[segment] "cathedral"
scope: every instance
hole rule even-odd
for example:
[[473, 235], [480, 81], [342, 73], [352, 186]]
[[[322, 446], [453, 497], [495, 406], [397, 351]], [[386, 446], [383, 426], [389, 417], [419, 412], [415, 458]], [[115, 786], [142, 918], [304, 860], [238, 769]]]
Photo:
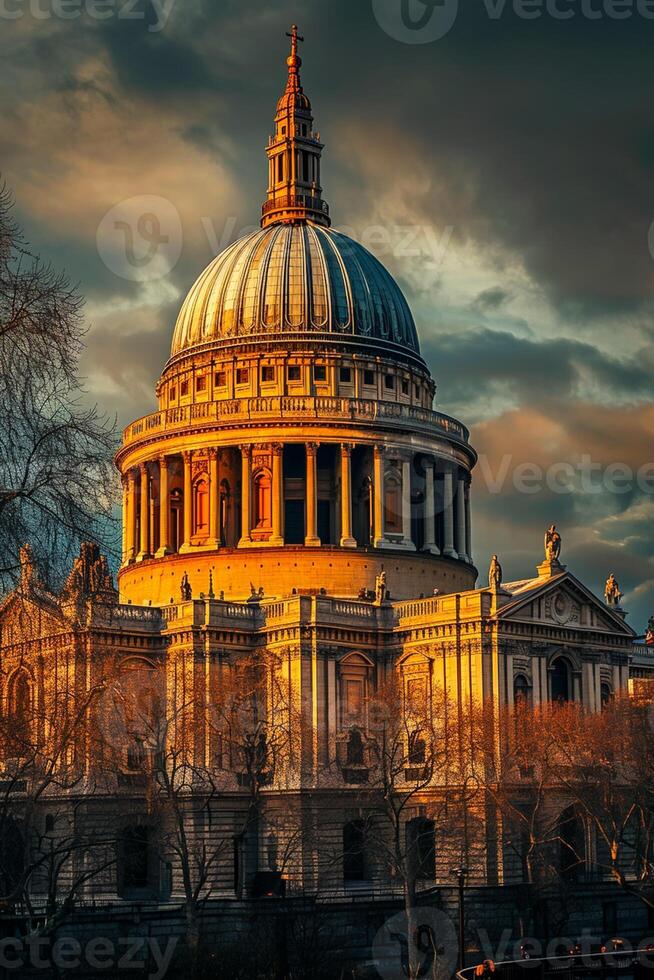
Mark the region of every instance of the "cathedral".
[[[522, 702], [575, 701], [594, 711], [628, 686], [634, 642], [614, 579], [600, 600], [565, 567], [561, 535], [553, 525], [535, 545], [533, 578], [507, 582], [497, 555], [480, 587], [474, 559], [471, 498], [476, 457], [465, 424], [435, 409], [436, 382], [421, 354], [418, 330], [400, 286], [369, 250], [333, 228], [322, 188], [322, 141], [301, 82], [298, 32], [293, 28], [286, 84], [267, 146], [268, 184], [259, 230], [230, 245], [202, 272], [184, 301], [172, 334], [171, 352], [156, 388], [156, 411], [126, 427], [116, 462], [123, 488], [122, 560], [116, 585], [97, 546], [85, 544], [60, 595], [42, 586], [28, 547], [21, 553], [21, 582], [0, 606], [1, 706], [17, 741], [56, 736], [63, 697], [85, 706], [111, 675], [120, 695], [121, 721], [113, 726], [110, 748], [94, 753], [90, 736], [71, 755], [88, 776], [99, 754], [108, 762], [90, 791], [88, 777], [65, 788], [77, 819], [96, 827], [110, 811], [119, 853], [93, 876], [87, 869], [79, 892], [86, 900], [170, 902], [189, 892], [179, 846], [161, 846], [166, 816], [147, 781], [173, 739], [183, 741], [189, 790], [185, 798], [193, 840], [214, 840], [215, 858], [203, 879], [212, 896], [235, 900], [284, 888], [287, 893], [340, 896], [367, 889], [380, 895], [394, 886], [388, 862], [365, 852], [366, 815], [378, 791], [375, 693], [392, 685], [396, 695], [386, 711], [404, 713], [395, 730], [407, 733], [400, 780], [407, 799], [400, 833], [420, 831], [420, 888], [451, 878], [451, 861], [465, 861], [471, 881], [499, 887], [519, 880], [520, 869], [506, 855], [492, 820], [480, 812], [482, 846], [440, 859], [439, 828], [430, 801], [443, 792], [442, 780], [425, 766], [426, 749], [415, 714], [452, 705], [461, 731], [481, 704], [492, 712]], [[4, 759], [6, 771], [19, 771], [24, 753], [17, 743]], [[155, 745], [147, 730], [155, 718], [165, 737]]]

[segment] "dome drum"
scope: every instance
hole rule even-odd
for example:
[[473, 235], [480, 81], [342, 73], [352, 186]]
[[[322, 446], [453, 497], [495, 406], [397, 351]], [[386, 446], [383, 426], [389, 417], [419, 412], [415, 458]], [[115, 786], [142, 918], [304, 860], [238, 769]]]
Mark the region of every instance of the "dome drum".
[[415, 323], [402, 290], [381, 263], [361, 245], [332, 228], [320, 184], [321, 144], [299, 78], [300, 61], [296, 49], [289, 62], [289, 82], [277, 112], [275, 137], [268, 143], [269, 183], [261, 229], [232, 244], [212, 261], [188, 292], [175, 327], [170, 357], [157, 387], [159, 411], [128, 426], [117, 461], [123, 480], [123, 560], [119, 579], [125, 600], [166, 606], [182, 589], [243, 600], [251, 586], [271, 597], [299, 591], [369, 598], [381, 571], [395, 569], [394, 597], [401, 599], [474, 587], [470, 508], [471, 474], [477, 458], [464, 425], [433, 408], [436, 385], [421, 355]]

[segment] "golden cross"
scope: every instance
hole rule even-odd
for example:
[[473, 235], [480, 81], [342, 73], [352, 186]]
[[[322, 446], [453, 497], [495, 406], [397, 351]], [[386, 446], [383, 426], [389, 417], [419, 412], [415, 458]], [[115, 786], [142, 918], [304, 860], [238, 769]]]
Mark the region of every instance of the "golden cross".
[[303, 43], [305, 38], [299, 35], [297, 25], [292, 25], [291, 32], [287, 32], [286, 36], [290, 37], [292, 41], [292, 45], [291, 54], [293, 57], [297, 57], [298, 47], [298, 41]]

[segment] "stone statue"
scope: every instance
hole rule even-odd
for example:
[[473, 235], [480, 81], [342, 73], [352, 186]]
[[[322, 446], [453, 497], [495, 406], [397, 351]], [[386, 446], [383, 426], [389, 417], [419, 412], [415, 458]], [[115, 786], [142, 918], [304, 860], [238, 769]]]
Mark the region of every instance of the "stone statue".
[[620, 590], [619, 585], [614, 574], [611, 573], [606, 583], [605, 590], [605, 600], [607, 605], [615, 607], [619, 607], [623, 594]]
[[548, 529], [545, 535], [545, 557], [547, 562], [557, 562], [560, 558], [562, 541], [561, 536], [557, 530], [556, 525], [552, 525]]
[[492, 558], [489, 570], [489, 587], [496, 591], [501, 588], [503, 577], [503, 571], [497, 555], [493, 555]]
[[192, 600], [192, 588], [187, 574], [185, 571], [181, 584], [181, 595], [182, 601], [188, 601]]
[[381, 605], [389, 596], [387, 585], [387, 576], [385, 571], [383, 568], [376, 578], [375, 585], [375, 602]]

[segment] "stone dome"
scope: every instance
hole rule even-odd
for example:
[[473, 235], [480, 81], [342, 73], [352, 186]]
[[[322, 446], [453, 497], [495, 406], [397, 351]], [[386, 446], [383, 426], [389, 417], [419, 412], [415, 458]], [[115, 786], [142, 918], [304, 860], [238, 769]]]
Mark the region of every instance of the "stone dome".
[[419, 343], [413, 318], [403, 293], [388, 271], [368, 250], [345, 235], [309, 221], [273, 224], [243, 238], [226, 249], [205, 269], [189, 292], [180, 312], [173, 336], [172, 355], [198, 346], [223, 340], [248, 339], [263, 335], [315, 334], [336, 335], [401, 346], [419, 356]]

